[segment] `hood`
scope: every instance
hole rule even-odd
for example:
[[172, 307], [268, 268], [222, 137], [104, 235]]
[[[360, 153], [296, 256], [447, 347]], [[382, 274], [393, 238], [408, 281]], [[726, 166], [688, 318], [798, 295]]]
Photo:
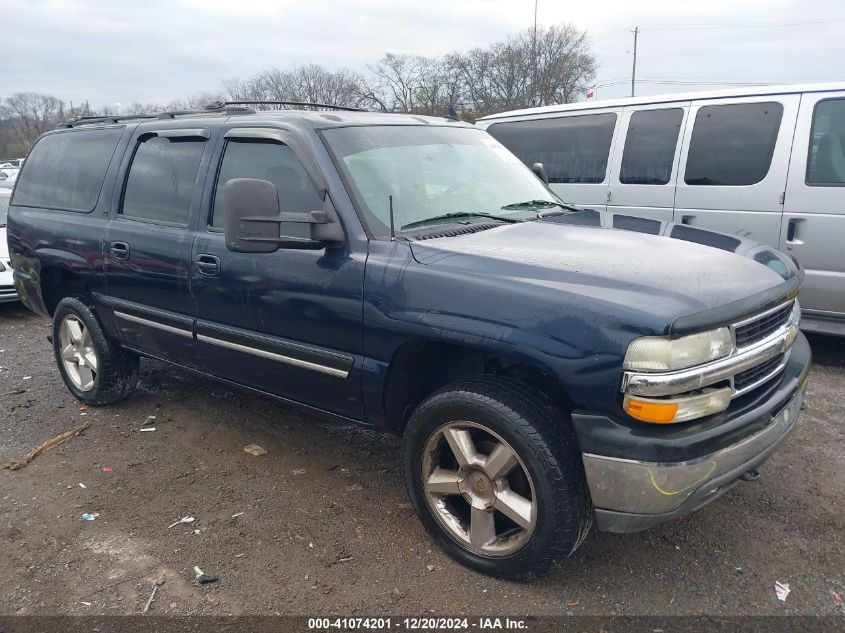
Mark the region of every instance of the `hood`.
[[675, 238], [600, 227], [565, 224], [554, 221], [533, 221], [502, 226], [465, 235], [412, 242], [411, 249], [416, 260], [427, 266], [455, 269], [471, 277], [495, 277], [503, 283], [529, 284], [607, 304], [611, 310], [618, 308], [647, 314], [670, 327], [677, 322], [685, 325], [671, 330], [700, 329], [714, 323], [726, 322], [779, 300], [798, 285], [796, 269], [790, 261], [772, 249], [754, 242], [727, 237], [735, 243], [733, 250], [723, 250], [691, 241], [683, 230]]

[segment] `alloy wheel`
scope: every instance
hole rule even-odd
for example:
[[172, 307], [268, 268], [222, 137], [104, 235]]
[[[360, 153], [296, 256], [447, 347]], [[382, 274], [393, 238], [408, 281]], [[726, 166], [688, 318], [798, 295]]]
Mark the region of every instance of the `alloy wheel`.
[[531, 475], [515, 450], [499, 435], [478, 423], [467, 421], [452, 421], [436, 429], [426, 442], [422, 462], [422, 486], [426, 500], [435, 517], [451, 536], [470, 551], [484, 556], [499, 557], [512, 554], [522, 548], [530, 538], [537, 523], [537, 499]]
[[59, 338], [62, 361], [67, 375], [73, 383], [75, 387], [82, 391], [89, 391], [94, 387], [98, 368], [98, 358], [92, 340], [90, 331], [79, 318], [73, 315], [68, 315], [63, 318], [59, 330]]

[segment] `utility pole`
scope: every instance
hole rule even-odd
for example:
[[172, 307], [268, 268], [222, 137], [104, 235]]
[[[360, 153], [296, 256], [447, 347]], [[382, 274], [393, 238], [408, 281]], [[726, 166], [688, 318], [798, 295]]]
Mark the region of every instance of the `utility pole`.
[[631, 97], [635, 96], [636, 65], [637, 61], [637, 43], [639, 28], [637, 25], [632, 31], [634, 36], [633, 57], [633, 62], [631, 84]]
[[538, 0], [535, 0], [534, 22], [532, 48], [533, 66], [533, 95], [532, 97], [533, 105], [542, 105], [538, 102], [537, 87], [538, 66], [537, 53], [537, 22]]

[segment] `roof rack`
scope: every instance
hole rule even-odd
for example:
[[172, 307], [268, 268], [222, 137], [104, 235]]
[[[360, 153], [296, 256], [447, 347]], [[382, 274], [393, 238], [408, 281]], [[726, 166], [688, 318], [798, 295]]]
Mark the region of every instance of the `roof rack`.
[[216, 107], [214, 108], [233, 105], [278, 105], [316, 108], [333, 110], [362, 112], [367, 111], [361, 108], [313, 102], [278, 100], [247, 100], [245, 101], [221, 101], [210, 104], [206, 108]]
[[95, 115], [77, 116], [57, 125], [56, 128], [71, 128], [81, 125], [104, 124], [114, 124], [124, 121], [143, 119], [147, 120], [158, 119], [173, 119], [179, 116], [185, 116], [202, 114], [219, 113], [234, 115], [235, 114], [256, 114], [255, 110], [251, 108], [232, 106], [223, 102], [217, 102], [207, 105], [204, 109], [194, 110], [177, 110], [149, 113], [142, 113], [130, 115], [121, 115], [107, 116]]

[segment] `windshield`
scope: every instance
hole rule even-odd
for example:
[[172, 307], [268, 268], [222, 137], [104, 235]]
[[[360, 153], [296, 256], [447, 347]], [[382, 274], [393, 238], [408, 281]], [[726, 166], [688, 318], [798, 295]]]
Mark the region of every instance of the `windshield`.
[[446, 214], [477, 213], [506, 217], [515, 211], [504, 207], [528, 201], [555, 204], [561, 201], [517, 158], [484, 131], [470, 128], [426, 126], [369, 126], [329, 129], [324, 132], [324, 138], [340, 163], [367, 224], [374, 235], [383, 238], [389, 235], [389, 197], [392, 196], [395, 227], [398, 234], [403, 226], [415, 230], [458, 221], [482, 221], [456, 215], [435, 219]]
[[7, 222], [8, 211], [9, 207], [10, 197], [4, 195], [0, 192], [0, 227], [5, 226]]

